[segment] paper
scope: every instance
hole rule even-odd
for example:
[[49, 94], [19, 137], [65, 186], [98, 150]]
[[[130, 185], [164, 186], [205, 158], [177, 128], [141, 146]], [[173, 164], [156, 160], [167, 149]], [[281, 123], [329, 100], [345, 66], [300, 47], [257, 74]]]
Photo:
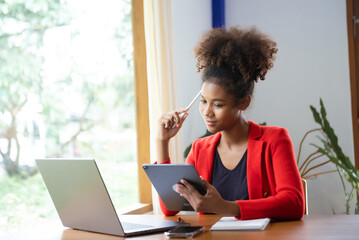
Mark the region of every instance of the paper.
[[256, 219], [250, 220], [238, 220], [234, 217], [223, 217], [211, 227], [210, 230], [264, 230], [267, 226], [269, 224], [270, 220], [269, 218]]

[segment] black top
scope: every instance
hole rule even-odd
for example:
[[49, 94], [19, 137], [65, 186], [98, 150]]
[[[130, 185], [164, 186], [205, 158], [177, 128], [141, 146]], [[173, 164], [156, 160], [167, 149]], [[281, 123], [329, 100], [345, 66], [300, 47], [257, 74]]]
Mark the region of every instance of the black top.
[[215, 150], [215, 154], [212, 173], [212, 184], [217, 190], [224, 200], [230, 201], [241, 200], [248, 200], [249, 198], [247, 182], [247, 150], [244, 154], [239, 162], [236, 167], [232, 170], [227, 169], [223, 164], [218, 153], [217, 148]]

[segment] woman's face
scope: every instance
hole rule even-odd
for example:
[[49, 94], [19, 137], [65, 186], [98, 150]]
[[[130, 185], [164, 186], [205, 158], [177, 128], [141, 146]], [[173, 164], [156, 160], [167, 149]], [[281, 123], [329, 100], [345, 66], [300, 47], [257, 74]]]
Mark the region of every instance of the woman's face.
[[241, 116], [239, 107], [235, 107], [234, 100], [234, 96], [226, 93], [220, 85], [216, 84], [211, 81], [205, 81], [202, 86], [201, 95], [200, 105], [199, 109], [202, 116], [207, 126], [208, 131], [214, 133], [225, 130], [229, 130], [239, 123]]

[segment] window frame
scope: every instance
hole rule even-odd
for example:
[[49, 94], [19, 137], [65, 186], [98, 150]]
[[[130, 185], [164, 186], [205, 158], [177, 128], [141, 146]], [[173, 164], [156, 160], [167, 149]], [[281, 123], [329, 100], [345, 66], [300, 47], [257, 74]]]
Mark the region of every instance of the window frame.
[[[350, 81], [351, 99], [352, 121], [353, 130], [354, 158], [355, 168], [359, 170], [359, 38], [354, 35], [354, 27], [358, 33], [358, 26], [353, 22], [354, 16], [358, 19], [359, 11], [359, 6], [358, 1], [346, 0], [347, 20], [348, 44], [348, 53]], [[357, 192], [357, 201], [359, 201], [359, 192]]]
[[132, 0], [132, 30], [133, 34], [134, 60], [134, 81], [135, 101], [136, 123], [137, 147], [137, 159], [138, 181], [139, 203], [132, 206], [126, 213], [129, 214], [140, 214], [152, 211], [153, 210], [152, 199], [152, 190], [150, 182], [142, 168], [142, 164], [150, 163], [150, 136], [149, 121], [148, 98], [147, 69], [146, 50], [145, 35], [143, 0]]

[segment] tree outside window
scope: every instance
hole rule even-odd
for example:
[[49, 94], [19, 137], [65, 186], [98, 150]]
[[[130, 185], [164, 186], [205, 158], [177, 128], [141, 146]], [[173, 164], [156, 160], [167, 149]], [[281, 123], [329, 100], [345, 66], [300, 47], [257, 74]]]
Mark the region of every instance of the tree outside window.
[[96, 159], [115, 206], [119, 208], [138, 201], [137, 184], [136, 145], [133, 80], [133, 56], [131, 16], [131, 0], [86, 1], [82, 0], [67, 1], [63, 0], [24, 0], [10, 1], [0, 0], [0, 166], [0, 227], [13, 228], [38, 220], [57, 216], [44, 184], [35, 164], [35, 158], [52, 157], [83, 157]]

